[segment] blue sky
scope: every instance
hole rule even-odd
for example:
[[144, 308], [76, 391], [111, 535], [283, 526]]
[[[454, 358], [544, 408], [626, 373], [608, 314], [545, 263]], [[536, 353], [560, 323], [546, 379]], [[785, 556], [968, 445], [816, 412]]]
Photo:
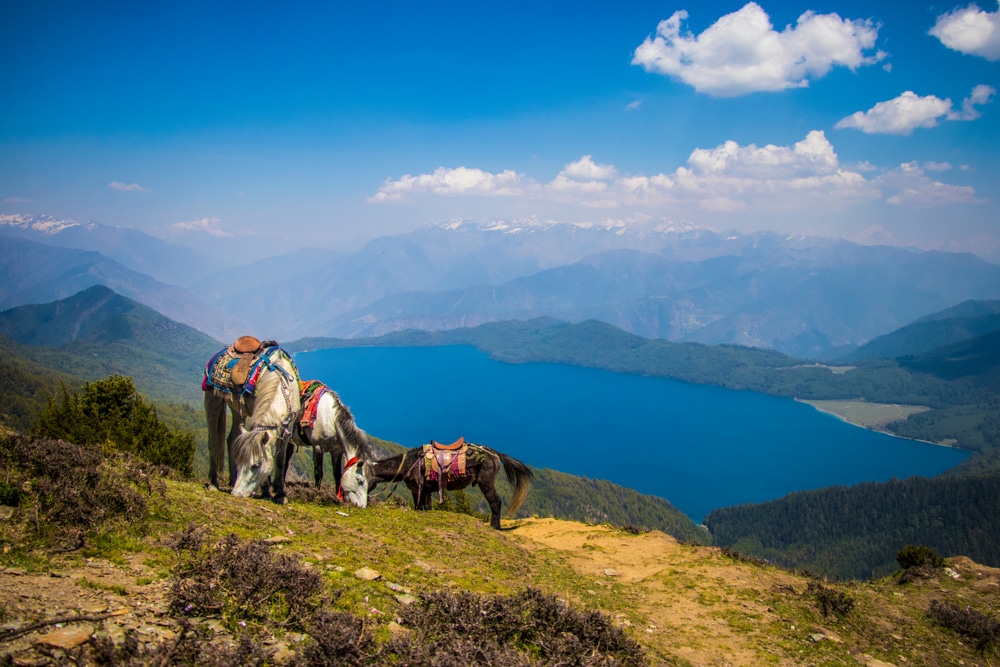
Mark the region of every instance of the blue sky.
[[199, 227], [222, 233], [284, 236], [288, 245], [348, 243], [451, 219], [535, 218], [563, 222], [650, 224], [684, 221], [719, 230], [772, 230], [860, 239], [879, 229], [899, 243], [966, 250], [1000, 245], [1000, 126], [996, 90], [1000, 85], [1000, 21], [996, 4], [867, 2], [570, 2], [305, 3], [291, 10], [272, 3], [17, 3], [0, 0], [0, 213], [44, 214], [169, 233]]

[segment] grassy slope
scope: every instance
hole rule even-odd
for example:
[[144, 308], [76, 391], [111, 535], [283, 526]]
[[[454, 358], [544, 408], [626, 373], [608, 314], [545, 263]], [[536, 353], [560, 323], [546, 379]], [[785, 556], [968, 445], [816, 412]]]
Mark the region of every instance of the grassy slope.
[[[604, 527], [561, 521], [531, 519], [504, 523], [510, 529], [498, 533], [476, 518], [445, 512], [418, 513], [386, 502], [364, 510], [349, 510], [296, 500], [286, 507], [206, 491], [193, 483], [169, 482], [167, 497], [158, 503], [151, 531], [144, 537], [96, 551], [76, 552], [53, 560], [41, 553], [15, 559], [16, 551], [0, 555], [0, 564], [42, 572], [57, 569], [73, 578], [78, 571], [93, 578], [87, 560], [107, 558], [121, 565], [121, 583], [133, 597], [168, 581], [175, 560], [167, 538], [191, 525], [205, 526], [217, 539], [230, 531], [246, 539], [283, 538], [288, 542], [277, 548], [321, 570], [327, 590], [340, 592], [332, 606], [365, 616], [373, 633], [383, 637], [399, 603], [385, 582], [397, 583], [416, 593], [445, 590], [508, 594], [530, 586], [557, 595], [575, 607], [601, 610], [631, 628], [629, 633], [646, 646], [656, 664], [857, 665], [871, 655], [886, 662], [916, 666], [949, 664], [986, 665], [996, 654], [977, 655], [967, 641], [929, 621], [925, 611], [932, 598], [955, 602], [994, 615], [1000, 614], [1000, 600], [995, 593], [1000, 571], [982, 570], [963, 560], [954, 564], [965, 576], [957, 581], [941, 574], [929, 581], [899, 586], [890, 578], [866, 584], [827, 585], [854, 598], [857, 607], [845, 617], [822, 617], [814, 594], [806, 592], [810, 579], [775, 567], [729, 559], [713, 548], [679, 544], [657, 533], [634, 535]], [[381, 580], [362, 581], [351, 574], [364, 566], [380, 572]], [[26, 612], [8, 608], [1, 610], [8, 619]], [[815, 641], [818, 632], [837, 639]], [[619, 568], [616, 576], [608, 576], [607, 567]], [[126, 565], [141, 562], [141, 572]]]

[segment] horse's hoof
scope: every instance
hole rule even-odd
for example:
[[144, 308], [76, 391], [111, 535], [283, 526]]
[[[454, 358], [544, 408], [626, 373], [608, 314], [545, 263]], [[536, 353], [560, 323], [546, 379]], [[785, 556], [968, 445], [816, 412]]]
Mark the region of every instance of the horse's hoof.
[[276, 496], [272, 499], [275, 504], [283, 505], [287, 505], [288, 503], [287, 497], [284, 495]]

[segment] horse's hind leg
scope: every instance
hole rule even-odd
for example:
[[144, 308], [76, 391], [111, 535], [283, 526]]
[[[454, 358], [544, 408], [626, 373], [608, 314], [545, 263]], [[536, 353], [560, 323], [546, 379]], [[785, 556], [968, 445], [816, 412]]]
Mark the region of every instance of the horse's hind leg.
[[490, 523], [492, 528], [499, 530], [501, 529], [500, 519], [502, 507], [502, 501], [494, 486], [494, 480], [487, 480], [480, 477], [477, 484], [484, 496], [491, 509], [491, 516]]
[[[237, 471], [233, 456], [233, 444], [237, 437], [243, 432], [242, 425], [237, 414], [230, 409], [231, 423], [226, 442], [226, 448], [228, 456], [229, 482], [229, 487], [234, 488], [236, 481]], [[225, 420], [227, 411], [223, 407], [222, 416], [222, 431], [225, 431]]]
[[[212, 488], [219, 490], [219, 473], [222, 467], [225, 456], [225, 442], [227, 407], [225, 399], [215, 395], [213, 391], [206, 391], [204, 397], [204, 405], [208, 430], [209, 468], [209, 481]], [[230, 489], [233, 483], [232, 474], [232, 461], [230, 456], [231, 475], [230, 484]]]

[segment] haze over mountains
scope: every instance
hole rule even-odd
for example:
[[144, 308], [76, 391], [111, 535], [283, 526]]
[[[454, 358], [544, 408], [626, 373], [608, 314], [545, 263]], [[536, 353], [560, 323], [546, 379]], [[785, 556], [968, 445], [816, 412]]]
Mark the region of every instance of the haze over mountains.
[[281, 341], [307, 336], [361, 337], [414, 328], [440, 330], [503, 320], [547, 316], [573, 322], [596, 318], [645, 337], [716, 344], [736, 344], [775, 349], [802, 358], [833, 358], [928, 315], [970, 300], [1000, 299], [1000, 267], [970, 254], [934, 252], [887, 246], [862, 246], [841, 240], [765, 232], [722, 234], [689, 226], [581, 226], [533, 221], [428, 225], [407, 234], [379, 237], [353, 253], [312, 247], [245, 264], [237, 239], [201, 237], [196, 248], [152, 237], [137, 230], [55, 220], [46, 217], [4, 216], [0, 221], [0, 307], [52, 301], [99, 283], [222, 340], [250, 331]]

